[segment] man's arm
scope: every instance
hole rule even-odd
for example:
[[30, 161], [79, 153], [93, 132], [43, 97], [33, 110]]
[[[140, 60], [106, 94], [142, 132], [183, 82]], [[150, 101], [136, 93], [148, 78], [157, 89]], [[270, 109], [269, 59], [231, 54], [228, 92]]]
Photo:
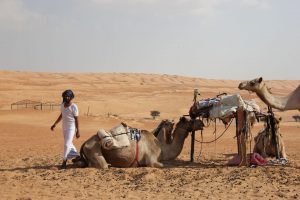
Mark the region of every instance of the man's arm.
[[79, 123], [78, 116], [74, 116], [76, 129], [76, 138], [79, 138], [80, 136], [79, 127]]
[[61, 113], [55, 122], [51, 127], [52, 132], [53, 131], [56, 125], [56, 124], [60, 122], [62, 118], [62, 114]]

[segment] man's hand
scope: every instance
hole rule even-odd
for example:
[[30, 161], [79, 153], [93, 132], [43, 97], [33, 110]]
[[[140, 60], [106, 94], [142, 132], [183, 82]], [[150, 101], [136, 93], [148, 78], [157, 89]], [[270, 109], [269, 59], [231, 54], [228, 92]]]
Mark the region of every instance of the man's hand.
[[79, 138], [80, 137], [80, 133], [78, 129], [76, 131], [76, 138]]

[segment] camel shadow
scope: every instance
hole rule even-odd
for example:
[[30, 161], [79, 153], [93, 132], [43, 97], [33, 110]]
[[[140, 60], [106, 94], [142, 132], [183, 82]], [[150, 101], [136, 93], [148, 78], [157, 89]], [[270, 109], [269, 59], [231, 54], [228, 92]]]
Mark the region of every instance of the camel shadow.
[[235, 153], [228, 153], [226, 154], [221, 154], [224, 156], [206, 160], [208, 159], [203, 160], [195, 159], [194, 162], [192, 162], [188, 160], [182, 160], [178, 159], [170, 161], [164, 161], [163, 163], [165, 168], [208, 168], [227, 167], [236, 167], [234, 166], [228, 165], [228, 161], [237, 154]]
[[164, 166], [164, 168], [191, 168], [195, 169], [200, 168], [204, 169], [207, 168], [207, 169], [212, 168], [225, 167], [229, 167], [227, 164], [227, 160], [221, 159], [212, 159], [208, 161], [200, 161], [202, 162], [196, 161], [192, 162], [190, 161], [180, 160], [176, 160], [163, 162]]
[[[224, 167], [228, 168], [235, 167], [239, 167], [237, 166], [231, 166], [227, 164], [228, 160], [222, 159], [214, 159], [203, 161], [196, 161], [192, 162], [190, 161], [182, 160], [176, 159], [178, 160], [166, 161], [163, 162], [164, 166], [163, 168], [170, 169], [174, 168], [191, 169], [201, 169], [222, 168]], [[39, 166], [22, 167], [10, 168], [0, 168], [0, 172], [13, 172], [18, 171], [23, 172], [27, 172], [30, 170], [60, 170], [60, 165], [42, 165], [44, 166], [39, 165]], [[80, 168], [82, 167], [78, 167], [74, 164], [69, 164], [68, 166], [67, 164], [67, 169], [71, 169]], [[288, 165], [284, 167], [299, 169], [300, 169], [300, 167], [296, 166], [290, 166]], [[228, 154], [227, 158], [228, 157], [235, 155], [236, 154]]]

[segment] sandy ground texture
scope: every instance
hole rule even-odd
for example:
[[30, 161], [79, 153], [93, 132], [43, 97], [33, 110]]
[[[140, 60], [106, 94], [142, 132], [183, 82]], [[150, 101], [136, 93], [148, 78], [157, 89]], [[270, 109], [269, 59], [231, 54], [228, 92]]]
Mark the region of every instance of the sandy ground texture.
[[[63, 139], [60, 126], [52, 133], [50, 127], [59, 115], [59, 111], [56, 107], [52, 110], [45, 106], [43, 110], [13, 106], [11, 111], [11, 103], [27, 99], [34, 101], [49, 102], [59, 104], [61, 100], [61, 93], [66, 89], [72, 89], [75, 93], [75, 99], [80, 111], [80, 125], [81, 137], [73, 140], [75, 145], [79, 150], [81, 144], [101, 127], [107, 129], [124, 121], [131, 126], [141, 129], [153, 130], [162, 119], [172, 119], [177, 122], [180, 116], [187, 114], [192, 102], [194, 88], [199, 88], [201, 94], [200, 98], [214, 97], [220, 93], [226, 92], [230, 94], [240, 93], [244, 99], [255, 99], [262, 109], [266, 111], [266, 106], [253, 94], [238, 90], [238, 80], [212, 80], [193, 77], [185, 77], [170, 75], [101, 73], [93, 74], [33, 73], [27, 72], [0, 71], [0, 199], [17, 199], [21, 200], [38, 199], [300, 199], [300, 122], [295, 122], [291, 116], [300, 115], [299, 111], [275, 112], [283, 118], [281, 129], [289, 161], [288, 165], [270, 165], [263, 167], [228, 167], [227, 162], [237, 153], [234, 124], [217, 142], [206, 144], [195, 143], [195, 161], [190, 163], [190, 136], [186, 139], [183, 150], [176, 160], [164, 163], [165, 168], [111, 168], [103, 170], [88, 168], [75, 168], [69, 161], [67, 170], [58, 170], [61, 161], [63, 149]], [[282, 81], [268, 80], [268, 84], [274, 94], [286, 95], [300, 84], [300, 80], [290, 81]], [[212, 140], [223, 132], [224, 124], [217, 123], [216, 128], [217, 132], [214, 136], [214, 123], [204, 129], [203, 136], [205, 141]], [[253, 138], [262, 127], [263, 123], [256, 123], [251, 131]], [[162, 113], [157, 119], [153, 120], [150, 115], [151, 110], [157, 110]], [[196, 132], [196, 139], [200, 141], [200, 133]], [[252, 140], [251, 147], [255, 144]]]

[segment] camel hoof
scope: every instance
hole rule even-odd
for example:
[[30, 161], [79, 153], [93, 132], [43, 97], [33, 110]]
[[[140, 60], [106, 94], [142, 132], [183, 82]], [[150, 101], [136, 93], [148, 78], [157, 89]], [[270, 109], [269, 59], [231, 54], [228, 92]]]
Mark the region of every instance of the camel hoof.
[[109, 165], [105, 165], [101, 168], [104, 169], [108, 169], [109, 167]]
[[94, 168], [101, 169], [108, 169], [109, 167], [109, 165], [107, 164], [105, 165], [99, 166], [101, 165], [94, 166]]
[[163, 166], [163, 164], [158, 162], [157, 163], [153, 163], [152, 166], [153, 167], [158, 168], [162, 168]]

